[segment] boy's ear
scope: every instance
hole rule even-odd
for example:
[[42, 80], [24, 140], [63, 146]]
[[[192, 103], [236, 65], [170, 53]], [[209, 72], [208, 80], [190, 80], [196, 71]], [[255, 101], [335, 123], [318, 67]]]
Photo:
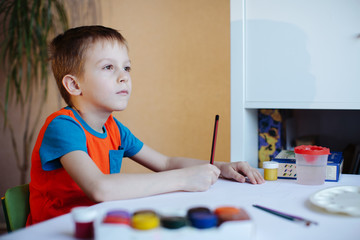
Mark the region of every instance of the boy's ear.
[[68, 92], [71, 95], [81, 95], [81, 91], [79, 83], [76, 77], [72, 75], [65, 75], [62, 81], [62, 83], [64, 87]]

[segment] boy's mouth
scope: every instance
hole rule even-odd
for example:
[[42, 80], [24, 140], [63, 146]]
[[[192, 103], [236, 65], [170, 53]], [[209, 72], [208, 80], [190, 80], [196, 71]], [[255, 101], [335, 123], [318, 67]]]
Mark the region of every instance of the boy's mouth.
[[122, 95], [128, 95], [129, 94], [128, 90], [122, 90], [118, 92], [117, 93], [117, 94]]

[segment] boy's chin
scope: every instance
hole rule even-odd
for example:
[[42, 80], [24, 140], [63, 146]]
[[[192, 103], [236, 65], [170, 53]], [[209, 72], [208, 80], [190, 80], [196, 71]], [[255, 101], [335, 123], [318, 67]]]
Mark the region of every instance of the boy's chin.
[[119, 104], [114, 110], [115, 111], [122, 111], [126, 109], [127, 107], [127, 103], [121, 103], [123, 104]]

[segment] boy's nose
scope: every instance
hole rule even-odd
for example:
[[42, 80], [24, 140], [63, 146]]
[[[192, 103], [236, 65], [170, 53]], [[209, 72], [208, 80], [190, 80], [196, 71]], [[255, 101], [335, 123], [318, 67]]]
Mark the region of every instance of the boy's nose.
[[118, 78], [118, 82], [120, 83], [124, 82], [124, 83], [128, 82], [129, 78], [130, 77], [126, 74], [120, 74], [120, 76]]

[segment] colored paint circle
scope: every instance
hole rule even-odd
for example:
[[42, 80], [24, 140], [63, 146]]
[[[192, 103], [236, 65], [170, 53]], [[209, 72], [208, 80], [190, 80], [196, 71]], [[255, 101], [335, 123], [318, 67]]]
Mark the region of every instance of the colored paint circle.
[[236, 214], [240, 213], [240, 209], [235, 207], [225, 206], [224, 207], [220, 207], [216, 208], [214, 212], [216, 215], [229, 214]]
[[160, 225], [160, 221], [157, 215], [153, 213], [136, 213], [132, 218], [132, 224], [133, 228], [140, 230], [148, 230], [156, 228]]
[[228, 215], [224, 214], [226, 215], [220, 215], [218, 216], [219, 220], [219, 224], [220, 224], [227, 221], [237, 221], [244, 220], [242, 215], [240, 214], [226, 214]]
[[230, 221], [234, 221], [251, 220], [245, 211], [245, 210], [238, 208], [224, 207], [226, 208], [221, 207], [217, 209], [216, 208], [215, 212], [218, 218], [218, 224], [220, 225], [225, 222]]
[[130, 218], [130, 216], [129, 212], [128, 212], [124, 210], [112, 210], [108, 212], [107, 212], [106, 216], [117, 216], [126, 217]]
[[162, 217], [161, 220], [161, 224], [164, 228], [173, 229], [177, 229], [186, 226], [186, 219], [185, 217], [175, 216], [168, 216], [166, 217]]
[[130, 218], [126, 218], [117, 216], [107, 216], [103, 219], [103, 223], [118, 224], [130, 225], [131, 221], [130, 222]]
[[138, 214], [150, 214], [157, 215], [157, 213], [155, 211], [146, 209], [144, 210], [139, 210], [134, 212], [133, 215], [134, 216]]
[[211, 228], [216, 226], [217, 224], [217, 219], [216, 215], [212, 213], [200, 212], [195, 212], [190, 215], [189, 220], [190, 221], [192, 226], [196, 228], [203, 229]]
[[206, 207], [193, 207], [195, 208], [190, 208], [187, 212], [187, 217], [190, 218], [193, 213], [211, 213], [210, 209]]
[[104, 218], [103, 223], [118, 224], [130, 225], [130, 219], [117, 217], [113, 216], [108, 216]]
[[130, 215], [127, 211], [121, 210], [114, 210], [107, 212], [107, 213], [103, 220], [103, 223], [116, 224], [120, 224], [129, 225], [131, 224]]

